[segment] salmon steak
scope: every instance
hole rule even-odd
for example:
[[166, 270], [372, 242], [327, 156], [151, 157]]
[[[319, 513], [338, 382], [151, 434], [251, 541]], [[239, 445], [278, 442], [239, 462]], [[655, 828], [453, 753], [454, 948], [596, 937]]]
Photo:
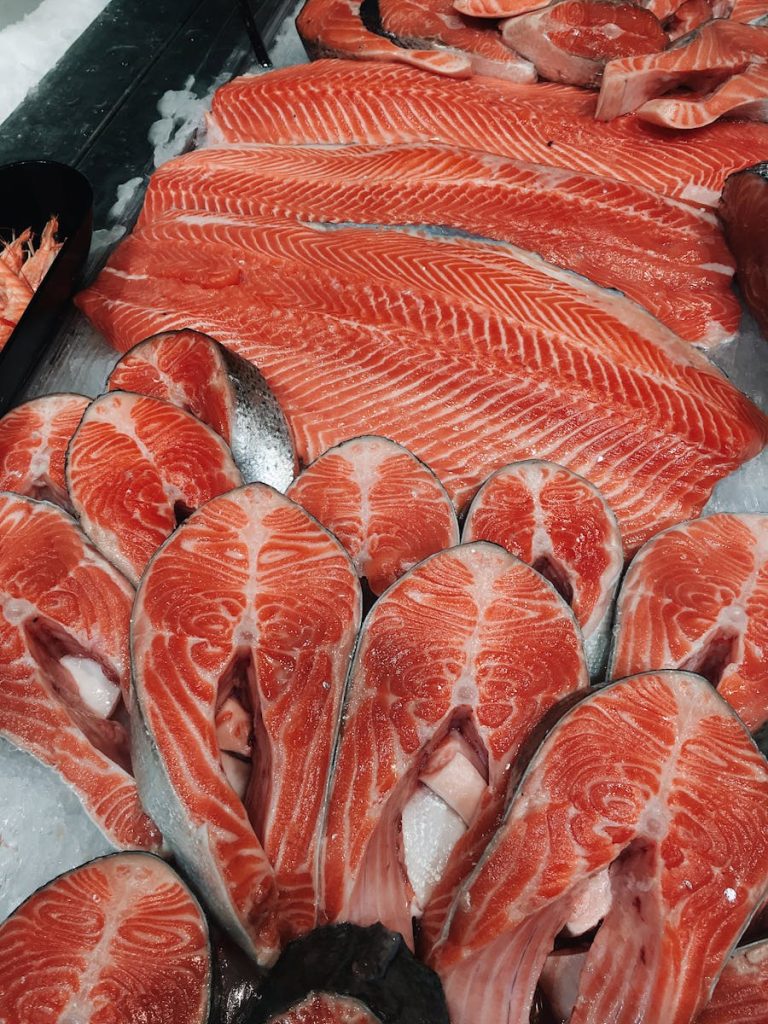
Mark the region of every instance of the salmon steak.
[[50, 504], [7, 493], [0, 496], [0, 735], [54, 771], [76, 794], [84, 810], [114, 849], [159, 849], [161, 839], [157, 829], [142, 808], [131, 770], [129, 733], [120, 719], [121, 707], [129, 706], [129, 625], [134, 589], [95, 549], [68, 514]]
[[311, 514], [341, 541], [351, 558], [359, 576], [365, 579], [373, 595], [380, 595], [398, 578], [429, 555], [459, 543], [459, 528], [454, 508], [443, 486], [431, 470], [403, 447], [383, 437], [366, 436], [347, 441], [323, 454], [300, 474], [286, 494]]
[[214, 496], [241, 485], [243, 480], [224, 441], [196, 417], [162, 400], [114, 390], [94, 400], [87, 409], [67, 451], [66, 479], [71, 499], [83, 530], [110, 561], [136, 585], [155, 550], [192, 510]]
[[[152, 177], [145, 200], [141, 222], [157, 220], [176, 211], [255, 217], [280, 215], [308, 222], [371, 222], [390, 225], [417, 223], [454, 228], [521, 247], [637, 301], [678, 335], [701, 346], [716, 345], [736, 335], [741, 310], [731, 284], [734, 263], [713, 214], [632, 185], [589, 174], [543, 167], [452, 147], [420, 144], [321, 147], [256, 145], [246, 147], [206, 148], [165, 163]], [[605, 259], [606, 249], [617, 258]]]
[[139, 716], [135, 730], [135, 764], [142, 799], [166, 831], [167, 843], [213, 914], [241, 947], [264, 964], [275, 958], [279, 941], [313, 928], [317, 915], [319, 841], [324, 825], [326, 787], [337, 730], [346, 673], [361, 614], [360, 587], [351, 562], [339, 543], [299, 506], [264, 484], [253, 484], [209, 501], [178, 528], [152, 559], [136, 596], [132, 628], [133, 677]]
[[484, 540], [498, 544], [534, 568], [550, 581], [573, 610], [583, 636], [588, 667], [593, 678], [601, 678], [608, 652], [613, 604], [624, 562], [620, 531], [614, 515], [598, 490], [587, 481], [563, 467], [541, 461], [529, 461], [510, 465], [500, 470], [482, 485], [468, 510], [462, 532], [463, 542]]
[[551, 0], [454, 0], [454, 10], [466, 16], [480, 19], [485, 18], [499, 19], [526, 14], [546, 6]]
[[509, 768], [530, 732], [558, 700], [588, 685], [578, 629], [571, 613], [552, 586], [528, 566], [495, 545], [480, 543], [457, 546], [426, 559], [395, 583], [375, 605], [365, 620], [351, 669], [340, 744], [333, 776], [323, 855], [323, 912], [328, 920], [368, 924], [378, 921], [413, 944], [412, 919], [427, 910], [431, 920], [438, 919], [470, 865], [489, 839], [502, 809]]
[[384, 35], [371, 31], [363, 22], [361, 15], [361, 0], [306, 0], [296, 20], [296, 28], [310, 58], [343, 57], [369, 61], [398, 62], [437, 74], [454, 78], [468, 77], [472, 72], [472, 63], [468, 55], [445, 49], [426, 48], [412, 49], [400, 46]]
[[281, 410], [263, 377], [255, 366], [222, 346], [214, 339], [193, 330], [164, 332], [139, 343], [119, 360], [108, 379], [108, 390], [134, 392], [170, 402], [195, 416], [214, 430], [228, 445], [245, 482], [263, 482], [284, 491], [295, 475], [296, 461], [289, 429]]
[[665, 20], [664, 27], [670, 40], [674, 41], [684, 36], [712, 20], [716, 18], [730, 18], [734, 7], [734, 0], [685, 0], [672, 15]]
[[736, 950], [726, 965], [718, 981], [711, 999], [700, 1016], [696, 1018], [696, 1024], [763, 1024], [768, 1018], [768, 938]]
[[34, 499], [51, 501], [68, 511], [72, 511], [65, 478], [65, 456], [67, 447], [91, 399], [75, 394], [52, 394], [31, 400], [16, 407], [0, 419], [0, 491], [11, 491]]
[[125, 1024], [207, 1024], [211, 992], [211, 967], [208, 931], [203, 912], [194, 896], [174, 871], [159, 858], [136, 852], [103, 857], [63, 874], [30, 896], [0, 927], [0, 1020], [12, 1024], [100, 1024], [109, 1020]]
[[531, 760], [509, 802], [501, 826], [456, 897], [428, 962], [441, 975], [453, 1024], [527, 1024], [536, 983], [556, 937], [582, 901], [609, 875], [609, 903], [583, 965], [571, 1024], [687, 1024], [703, 1008], [728, 957], [768, 885], [768, 766], [736, 715], [704, 678], [688, 673], [660, 672], [634, 676], [595, 691], [561, 718]]
[[294, 144], [331, 143], [380, 144], [438, 142], [530, 162], [627, 181], [669, 196], [715, 206], [727, 174], [763, 160], [768, 150], [768, 126], [745, 122], [719, 122], [691, 135], [672, 134], [631, 116], [605, 125], [595, 120], [596, 98], [591, 93], [568, 86], [503, 82], [477, 77], [465, 82], [450, 82], [401, 65], [347, 61], [319, 61], [309, 65], [281, 69], [268, 74], [238, 77], [215, 92], [209, 123], [213, 141]]
[[[595, 116], [604, 121], [634, 111], [643, 120], [662, 127], [683, 129], [702, 128], [724, 116], [764, 121], [768, 116], [768, 30], [717, 18], [681, 39], [664, 52], [647, 55], [629, 56], [610, 61], [605, 69]], [[687, 87], [685, 91], [669, 92], [679, 87]]]
[[510, 18], [502, 23], [502, 37], [506, 45], [532, 62], [539, 75], [547, 80], [585, 87], [598, 86], [606, 63], [610, 60], [638, 54], [649, 54], [665, 48], [668, 40], [656, 16], [644, 8], [626, 0], [557, 0], [546, 7], [528, 14]]
[[768, 234], [765, 230], [768, 214], [768, 161], [731, 176], [727, 179], [723, 192], [719, 212], [726, 238], [737, 262], [739, 285], [747, 305], [759, 324], [764, 336], [768, 337]]
[[377, 1024], [450, 1024], [439, 980], [433, 972], [411, 954], [401, 936], [388, 931], [380, 923], [365, 928], [346, 923], [340, 925], [324, 926], [289, 944], [261, 987], [258, 1001], [249, 1020], [254, 1024]]
[[612, 679], [651, 669], [682, 669], [696, 672], [708, 678], [753, 732], [768, 721], [768, 667], [763, 653], [768, 641], [768, 516], [756, 514], [731, 514], [722, 513], [685, 523], [657, 535], [640, 550], [629, 568], [619, 596], [610, 668]]
[[423, 48], [429, 45], [439, 45], [468, 54], [473, 74], [520, 82], [536, 82], [536, 71], [532, 64], [505, 46], [495, 25], [469, 18], [457, 12], [451, 0], [379, 0], [379, 13], [382, 27], [404, 45]]
[[[201, 328], [258, 365], [287, 415], [302, 463], [311, 461], [328, 448], [363, 432], [384, 435], [405, 446], [434, 470], [460, 509], [486, 477], [509, 462], [538, 456], [568, 467], [599, 487], [617, 515], [628, 554], [664, 526], [697, 515], [717, 481], [763, 448], [767, 419], [703, 357], [634, 304], [518, 249], [415, 232], [354, 227], [328, 230], [289, 222], [181, 213], [142, 225], [116, 252], [93, 286], [79, 297], [80, 305], [118, 349], [148, 335], [175, 327]], [[217, 288], [207, 286], [211, 258], [230, 257], [236, 246], [240, 284]], [[466, 430], [466, 404], [477, 411], [471, 433]]]

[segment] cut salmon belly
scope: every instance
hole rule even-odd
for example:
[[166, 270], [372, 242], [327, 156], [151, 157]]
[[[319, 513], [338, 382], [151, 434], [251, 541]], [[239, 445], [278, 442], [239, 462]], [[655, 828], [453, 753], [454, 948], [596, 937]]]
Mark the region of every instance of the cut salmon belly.
[[205, 149], [166, 163], [153, 175], [145, 200], [142, 223], [178, 211], [215, 213], [232, 217], [284, 215], [307, 221], [397, 224], [417, 223], [454, 227], [481, 236], [512, 243], [609, 288], [616, 288], [644, 306], [681, 337], [707, 347], [729, 339], [738, 329], [741, 308], [730, 284], [734, 264], [713, 215], [635, 186], [592, 175], [537, 166], [445, 146], [430, 145], [313, 147], [251, 146], [241, 148]]
[[711, 999], [695, 1024], [764, 1024], [768, 1019], [768, 938], [735, 951], [721, 974]]
[[559, 721], [534, 756], [508, 806], [502, 826], [455, 898], [447, 924], [428, 960], [442, 977], [453, 1024], [524, 1024], [545, 959], [578, 898], [601, 872], [610, 871], [611, 903], [587, 955], [570, 1024], [687, 1024], [706, 1003], [717, 977], [768, 884], [768, 767], [736, 715], [703, 678], [686, 673], [662, 672], [634, 676], [592, 693]]
[[[635, 110], [642, 119], [664, 127], [688, 129], [707, 126], [722, 116], [749, 118], [758, 121], [768, 118], [768, 88], [765, 65], [768, 60], [768, 30], [716, 18], [662, 53], [611, 60], [605, 69], [595, 116], [606, 121]], [[682, 85], [694, 91], [669, 94], [670, 90]]]
[[478, 18], [499, 18], [525, 14], [546, 6], [551, 0], [454, 0], [454, 10], [468, 16]]
[[502, 25], [502, 36], [506, 45], [530, 60], [540, 76], [551, 81], [590, 87], [598, 85], [606, 63], [612, 59], [639, 54], [654, 53], [667, 45], [668, 40], [656, 16], [649, 11], [626, 0], [560, 0], [530, 14], [508, 19]]
[[443, 486], [431, 470], [403, 447], [384, 437], [365, 436], [345, 442], [323, 454], [298, 476], [287, 492], [288, 497], [300, 504], [341, 541], [351, 558], [359, 575], [365, 579], [373, 595], [379, 595], [399, 577], [426, 557], [459, 543], [459, 529], [455, 511]]
[[468, 510], [462, 533], [462, 541], [486, 540], [498, 544], [532, 566], [549, 580], [572, 608], [583, 635], [588, 667], [593, 678], [600, 678], [607, 657], [613, 601], [624, 561], [620, 532], [615, 518], [600, 492], [587, 481], [563, 467], [540, 461], [529, 461], [510, 465], [500, 470], [483, 484]]
[[537, 76], [533, 65], [505, 46], [495, 25], [484, 24], [459, 14], [455, 9], [452, 0], [379, 0], [379, 13], [383, 27], [407, 46], [442, 45], [467, 54], [471, 61], [472, 71], [476, 74], [519, 82], [535, 82]]
[[339, 543], [300, 507], [264, 484], [254, 484], [211, 500], [182, 524], [151, 561], [136, 597], [132, 635], [134, 682], [142, 726], [137, 729], [135, 763], [143, 800], [167, 830], [167, 842], [215, 916], [245, 950], [267, 964], [275, 957], [278, 941], [311, 929], [316, 921], [318, 843], [324, 822], [326, 787], [348, 661], [360, 621], [361, 593], [352, 564]]
[[487, 842], [500, 812], [511, 762], [538, 721], [558, 700], [588, 685], [580, 639], [573, 615], [551, 585], [529, 567], [495, 545], [482, 543], [457, 546], [425, 560], [394, 584], [376, 604], [365, 621], [350, 674], [341, 739], [331, 789], [323, 859], [323, 910], [328, 919], [367, 924], [378, 921], [413, 942], [411, 918], [419, 917], [431, 898], [447, 903], [471, 858]]
[[198, 902], [176, 873], [160, 859], [143, 853], [121, 853], [99, 859], [60, 876], [31, 896], [0, 928], [0, 1020], [14, 1024], [100, 1024], [107, 1021], [160, 1024], [207, 1024], [211, 989], [211, 966], [207, 924]]
[[698, 28], [712, 19], [730, 17], [734, 6], [734, 0], [685, 0], [670, 17], [666, 19], [664, 25], [670, 40], [675, 40]]
[[762, 163], [729, 177], [724, 188], [719, 211], [728, 243], [737, 260], [739, 284], [746, 303], [757, 320], [764, 335], [768, 338], [768, 233], [764, 229], [768, 216], [768, 163]]
[[295, 475], [296, 460], [289, 429], [281, 410], [263, 377], [256, 368], [206, 335], [193, 330], [161, 333], [138, 344], [118, 361], [108, 380], [108, 389], [139, 393], [170, 402], [197, 417], [219, 434], [229, 447], [245, 482], [261, 481], [284, 491]]
[[540, 84], [526, 85], [482, 78], [450, 83], [412, 68], [368, 62], [320, 61], [311, 64], [233, 80], [214, 94], [210, 124], [212, 136], [229, 142], [390, 144], [408, 142], [440, 142], [509, 157], [628, 181], [661, 193], [709, 205], [716, 204], [726, 175], [763, 159], [768, 151], [768, 125], [720, 122], [692, 135], [671, 134], [631, 117], [605, 125], [595, 121], [596, 98], [590, 93], [566, 86]]
[[0, 419], [0, 491], [11, 491], [36, 499], [50, 501], [71, 512], [71, 506], [65, 479], [65, 454], [68, 443], [91, 399], [75, 394], [52, 394], [32, 400], [16, 407]]
[[463, 78], [473, 73], [470, 56], [449, 50], [429, 49], [409, 49], [398, 45], [384, 35], [379, 35], [369, 30], [361, 20], [361, 0], [306, 0], [296, 21], [296, 28], [309, 56], [315, 59], [322, 57], [350, 57], [367, 61], [401, 62], [440, 75]]
[[128, 629], [134, 589], [92, 546], [68, 514], [51, 505], [8, 493], [0, 495], [0, 678], [0, 735], [52, 769], [74, 791], [87, 814], [114, 848], [158, 849], [160, 834], [142, 809], [130, 768], [129, 735], [117, 717], [122, 699], [128, 703], [129, 671]]
[[[661, 527], [699, 513], [716, 482], [763, 446], [765, 428], [757, 413], [717, 374], [712, 383], [725, 388], [742, 407], [701, 421], [699, 398], [693, 396], [685, 421], [707, 428], [709, 439], [691, 440], [670, 433], [671, 422], [657, 431], [644, 418], [623, 415], [623, 397], [638, 388], [662, 406], [682, 392], [654, 381], [614, 385], [592, 401], [587, 394], [553, 388], [554, 368], [538, 380], [526, 359], [513, 374], [489, 369], [488, 360], [439, 349], [437, 339], [426, 346], [423, 332], [363, 324], [305, 309], [275, 311], [274, 304], [245, 303], [239, 286], [230, 295], [147, 274], [131, 277], [107, 269], [95, 286], [79, 298], [82, 306], [119, 348], [159, 329], [188, 326], [210, 331], [261, 367], [290, 421], [301, 460], [309, 462], [328, 448], [364, 431], [390, 435], [433, 468], [458, 506], [464, 505], [487, 475], [509, 462], [541, 454], [580, 473], [600, 488], [620, 521], [626, 553], [632, 551]], [[731, 429], [738, 424], [747, 429], [747, 446], [729, 454]], [[466, 410], [474, 410], [472, 432], [466, 431]], [[307, 381], [307, 360], [314, 366], [311, 381]], [[604, 401], [613, 390], [618, 406]], [[714, 372], [703, 367], [706, 383]], [[168, 313], [171, 303], [181, 312]]]
[[136, 585], [154, 551], [189, 512], [210, 498], [242, 484], [242, 479], [223, 440], [195, 417], [163, 400], [122, 392], [110, 392], [91, 402], [70, 444], [67, 455], [67, 482], [71, 500], [85, 532], [108, 559]]
[[619, 596], [610, 670], [613, 679], [647, 669], [678, 668], [699, 672], [709, 679], [753, 732], [768, 720], [768, 669], [763, 652], [768, 642], [768, 516], [743, 514], [717, 514], [667, 530], [650, 540], [632, 562]]

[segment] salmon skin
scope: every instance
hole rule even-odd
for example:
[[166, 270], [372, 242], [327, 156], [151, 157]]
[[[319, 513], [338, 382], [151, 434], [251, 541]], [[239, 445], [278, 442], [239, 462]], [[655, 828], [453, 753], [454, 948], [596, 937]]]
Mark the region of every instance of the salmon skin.
[[[460, 508], [489, 474], [509, 462], [535, 456], [566, 465], [599, 487], [618, 517], [627, 554], [662, 527], [699, 513], [717, 481], [764, 447], [767, 419], [702, 356], [635, 305], [515, 248], [409, 231], [315, 227], [288, 222], [179, 213], [143, 225], [119, 249], [79, 304], [119, 348], [162, 327], [202, 327], [260, 366], [291, 423], [302, 461], [311, 461], [329, 447], [360, 433], [384, 434], [407, 447], [434, 470]], [[209, 288], [209, 265], [234, 249], [238, 250], [240, 284]], [[464, 411], [468, 402], [481, 411], [467, 433]], [[313, 363], [312, 381], [307, 380], [306, 359]], [[615, 472], [627, 460], [633, 472]], [[341, 380], [346, 382], [344, 402], [339, 399]]]
[[724, 968], [710, 1001], [696, 1020], [696, 1024], [764, 1024], [768, 1019], [768, 938], [736, 950]]
[[383, 27], [404, 45], [411, 46], [441, 45], [468, 54], [474, 74], [518, 82], [535, 82], [537, 77], [534, 66], [505, 46], [495, 25], [479, 22], [459, 13], [450, 0], [379, 0], [378, 6]]
[[719, 209], [719, 213], [729, 245], [737, 261], [739, 284], [746, 303], [758, 322], [764, 336], [768, 337], [768, 233], [764, 229], [768, 215], [768, 161], [731, 176], [726, 181]]
[[466, 870], [490, 836], [501, 808], [510, 765], [530, 731], [559, 699], [588, 685], [580, 639], [572, 614], [551, 585], [529, 567], [495, 545], [481, 543], [458, 546], [426, 559], [395, 583], [366, 617], [351, 669], [340, 744], [333, 777], [323, 857], [323, 909], [328, 921], [381, 922], [413, 944], [412, 920], [425, 910], [424, 927], [439, 919]]
[[435, 74], [455, 78], [468, 77], [472, 72], [472, 64], [468, 55], [447, 49], [410, 49], [398, 45], [390, 39], [370, 31], [363, 23], [360, 12], [361, 0], [306, 0], [296, 20], [296, 28], [310, 58], [343, 57], [369, 61], [398, 62], [416, 67]]
[[114, 390], [94, 400], [87, 409], [67, 449], [66, 479], [71, 499], [84, 531], [108, 559], [136, 585], [154, 551], [188, 513], [211, 497], [241, 485], [243, 480], [224, 441], [195, 417], [163, 400]]
[[459, 528], [454, 508], [443, 486], [431, 470], [406, 449], [386, 438], [365, 436], [345, 442], [323, 454], [300, 474], [286, 494], [304, 508], [340, 540], [349, 554], [360, 577], [365, 579], [372, 593], [379, 596], [398, 578], [427, 556], [459, 543]]
[[94, 548], [68, 514], [50, 504], [7, 493], [0, 494], [0, 624], [0, 735], [53, 770], [76, 794], [86, 813], [114, 848], [160, 849], [160, 832], [144, 812], [130, 770], [129, 735], [118, 719], [121, 702], [130, 705], [128, 633], [134, 589]]
[[0, 419], [0, 491], [11, 491], [34, 499], [50, 501], [72, 513], [72, 508], [66, 486], [65, 473], [65, 456], [67, 445], [91, 399], [75, 394], [51, 394], [24, 403], [13, 409]]
[[551, 81], [586, 87], [598, 87], [605, 65], [610, 60], [632, 55], [654, 53], [667, 45], [668, 40], [657, 18], [649, 11], [626, 0], [559, 0], [535, 12], [505, 20], [502, 24], [502, 34], [505, 44], [531, 61], [540, 76]]
[[439, 142], [531, 162], [628, 181], [663, 194], [715, 206], [727, 174], [762, 160], [768, 148], [768, 127], [760, 124], [720, 122], [690, 136], [671, 134], [630, 116], [605, 126], [595, 120], [596, 99], [592, 94], [565, 86], [517, 84], [475, 77], [468, 82], [447, 82], [413, 68], [367, 62], [323, 61], [234, 80], [215, 92], [209, 124], [213, 139], [239, 143], [355, 143], [378, 144]]
[[[240, 148], [207, 148], [165, 163], [152, 177], [144, 203], [143, 222], [181, 210], [236, 216], [268, 216], [276, 213], [307, 222], [374, 222], [391, 225], [415, 223], [456, 228], [476, 235], [517, 245], [608, 288], [618, 289], [650, 311], [678, 335], [701, 346], [717, 345], [736, 335], [741, 309], [731, 286], [733, 261], [712, 213], [679, 203], [643, 188], [584, 173], [541, 167], [486, 154], [433, 145], [302, 147], [252, 145]], [[605, 259], [606, 250], [617, 253], [617, 259]]]
[[535, 755], [508, 805], [502, 826], [455, 898], [447, 923], [428, 960], [443, 979], [452, 1022], [526, 1023], [535, 985], [555, 938], [579, 900], [601, 874], [610, 873], [610, 904], [585, 961], [571, 1024], [680, 1024], [691, 1021], [707, 1002], [716, 979], [768, 884], [768, 766], [734, 712], [702, 677], [676, 671], [636, 675], [593, 692], [558, 722]]
[[211, 967], [208, 931], [202, 910], [189, 889], [165, 862], [148, 854], [132, 852], [108, 855], [61, 875], [32, 895], [0, 926], [0, 1020], [14, 1024], [68, 1024], [94, 1024], [111, 1019], [126, 1024], [207, 1024], [211, 989]]
[[108, 390], [135, 392], [170, 402], [195, 416], [214, 430], [227, 444], [245, 483], [260, 481], [284, 492], [296, 474], [296, 460], [290, 431], [278, 403], [258, 369], [208, 336], [196, 331], [185, 330], [164, 332], [139, 343], [118, 361], [107, 382]]
[[432, 971], [413, 957], [401, 936], [388, 931], [378, 923], [365, 928], [346, 923], [322, 927], [290, 943], [262, 986], [260, 1001], [251, 1020], [254, 1024], [366, 1024], [370, 1021], [385, 1021], [392, 1024], [450, 1024], [439, 980]]
[[139, 715], [134, 722], [135, 764], [142, 798], [166, 829], [168, 845], [204, 897], [208, 908], [240, 945], [264, 965], [276, 957], [278, 941], [311, 929], [316, 921], [318, 843], [324, 823], [326, 786], [350, 654], [360, 621], [361, 597], [356, 574], [342, 546], [302, 509], [265, 484], [252, 484], [209, 501], [178, 528], [152, 559], [137, 594], [132, 623], [132, 665]]
[[563, 467], [550, 463], [532, 460], [504, 467], [483, 484], [469, 508], [462, 531], [463, 542], [486, 540], [500, 545], [544, 575], [572, 608], [583, 636], [588, 667], [592, 678], [602, 678], [608, 651], [613, 604], [624, 561], [620, 532], [615, 517], [600, 492], [587, 481]]
[[[667, 128], [688, 129], [704, 127], [724, 116], [762, 121], [768, 119], [768, 30], [717, 18], [684, 37], [663, 53], [617, 59], [606, 65], [595, 117], [606, 121], [634, 110], [642, 120]], [[685, 91], [669, 93], [675, 87], [690, 87]]]
[[768, 641], [768, 515], [723, 513], [685, 523], [659, 534], [643, 547], [630, 566], [619, 595], [610, 668], [611, 678], [651, 669], [685, 669], [703, 674], [735, 709], [749, 729], [756, 732], [768, 719], [768, 670], [762, 650]]

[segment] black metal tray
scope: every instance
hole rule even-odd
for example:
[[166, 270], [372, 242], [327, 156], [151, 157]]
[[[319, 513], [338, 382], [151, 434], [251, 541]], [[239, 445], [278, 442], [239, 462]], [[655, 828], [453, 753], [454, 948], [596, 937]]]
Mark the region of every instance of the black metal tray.
[[52, 214], [59, 219], [58, 237], [65, 242], [0, 353], [0, 415], [7, 411], [15, 397], [42, 361], [56, 334], [57, 322], [78, 284], [91, 242], [93, 197], [91, 186], [82, 174], [66, 164], [44, 160], [28, 160], [0, 166], [0, 238], [7, 242], [27, 228], [31, 228], [37, 239]]

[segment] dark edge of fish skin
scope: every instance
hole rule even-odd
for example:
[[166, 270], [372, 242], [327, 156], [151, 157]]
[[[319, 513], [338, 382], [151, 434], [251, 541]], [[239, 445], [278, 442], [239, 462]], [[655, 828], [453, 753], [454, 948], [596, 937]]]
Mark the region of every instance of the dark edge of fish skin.
[[[740, 179], [746, 176], [752, 176], [760, 178], [768, 188], [768, 161], [763, 161], [729, 175], [724, 184], [717, 210], [717, 214], [728, 245], [736, 261], [736, 276], [742, 298], [757, 322], [763, 334], [768, 338], [768, 308], [761, 309], [747, 300], [744, 288], [740, 279], [749, 268], [749, 254], [744, 251], [754, 246], [755, 235], [768, 229], [765, 224], [756, 224], [746, 242], [742, 241], [744, 236], [739, 237], [732, 221], [734, 213], [738, 214], [738, 209], [732, 212], [732, 204], [739, 201], [731, 199]], [[758, 24], [768, 27], [768, 15], [759, 20]], [[767, 303], [768, 298], [764, 295]]]
[[216, 922], [212, 920], [209, 924], [212, 955], [212, 1024], [248, 1024], [259, 1005], [259, 990], [268, 972], [258, 966], [227, 934]]
[[65, 871], [39, 886], [18, 905], [4, 921], [0, 922], [0, 928], [7, 922], [12, 920], [33, 897], [67, 877], [98, 862], [118, 858], [150, 858], [163, 864], [174, 875], [194, 904], [199, 913], [205, 935], [208, 957], [207, 999], [199, 1024], [220, 1024], [212, 1015], [213, 1002], [214, 963], [210, 928], [207, 917], [198, 897], [178, 869], [163, 858], [147, 851], [135, 850], [124, 850], [110, 853], [94, 858]]
[[288, 945], [262, 987], [260, 1005], [248, 1024], [266, 1024], [272, 1017], [285, 1012], [312, 992], [323, 992], [351, 997], [366, 1005], [383, 1024], [450, 1024], [441, 983], [435, 973], [415, 958], [400, 935], [389, 931], [380, 922], [366, 928], [346, 923], [321, 927]]

